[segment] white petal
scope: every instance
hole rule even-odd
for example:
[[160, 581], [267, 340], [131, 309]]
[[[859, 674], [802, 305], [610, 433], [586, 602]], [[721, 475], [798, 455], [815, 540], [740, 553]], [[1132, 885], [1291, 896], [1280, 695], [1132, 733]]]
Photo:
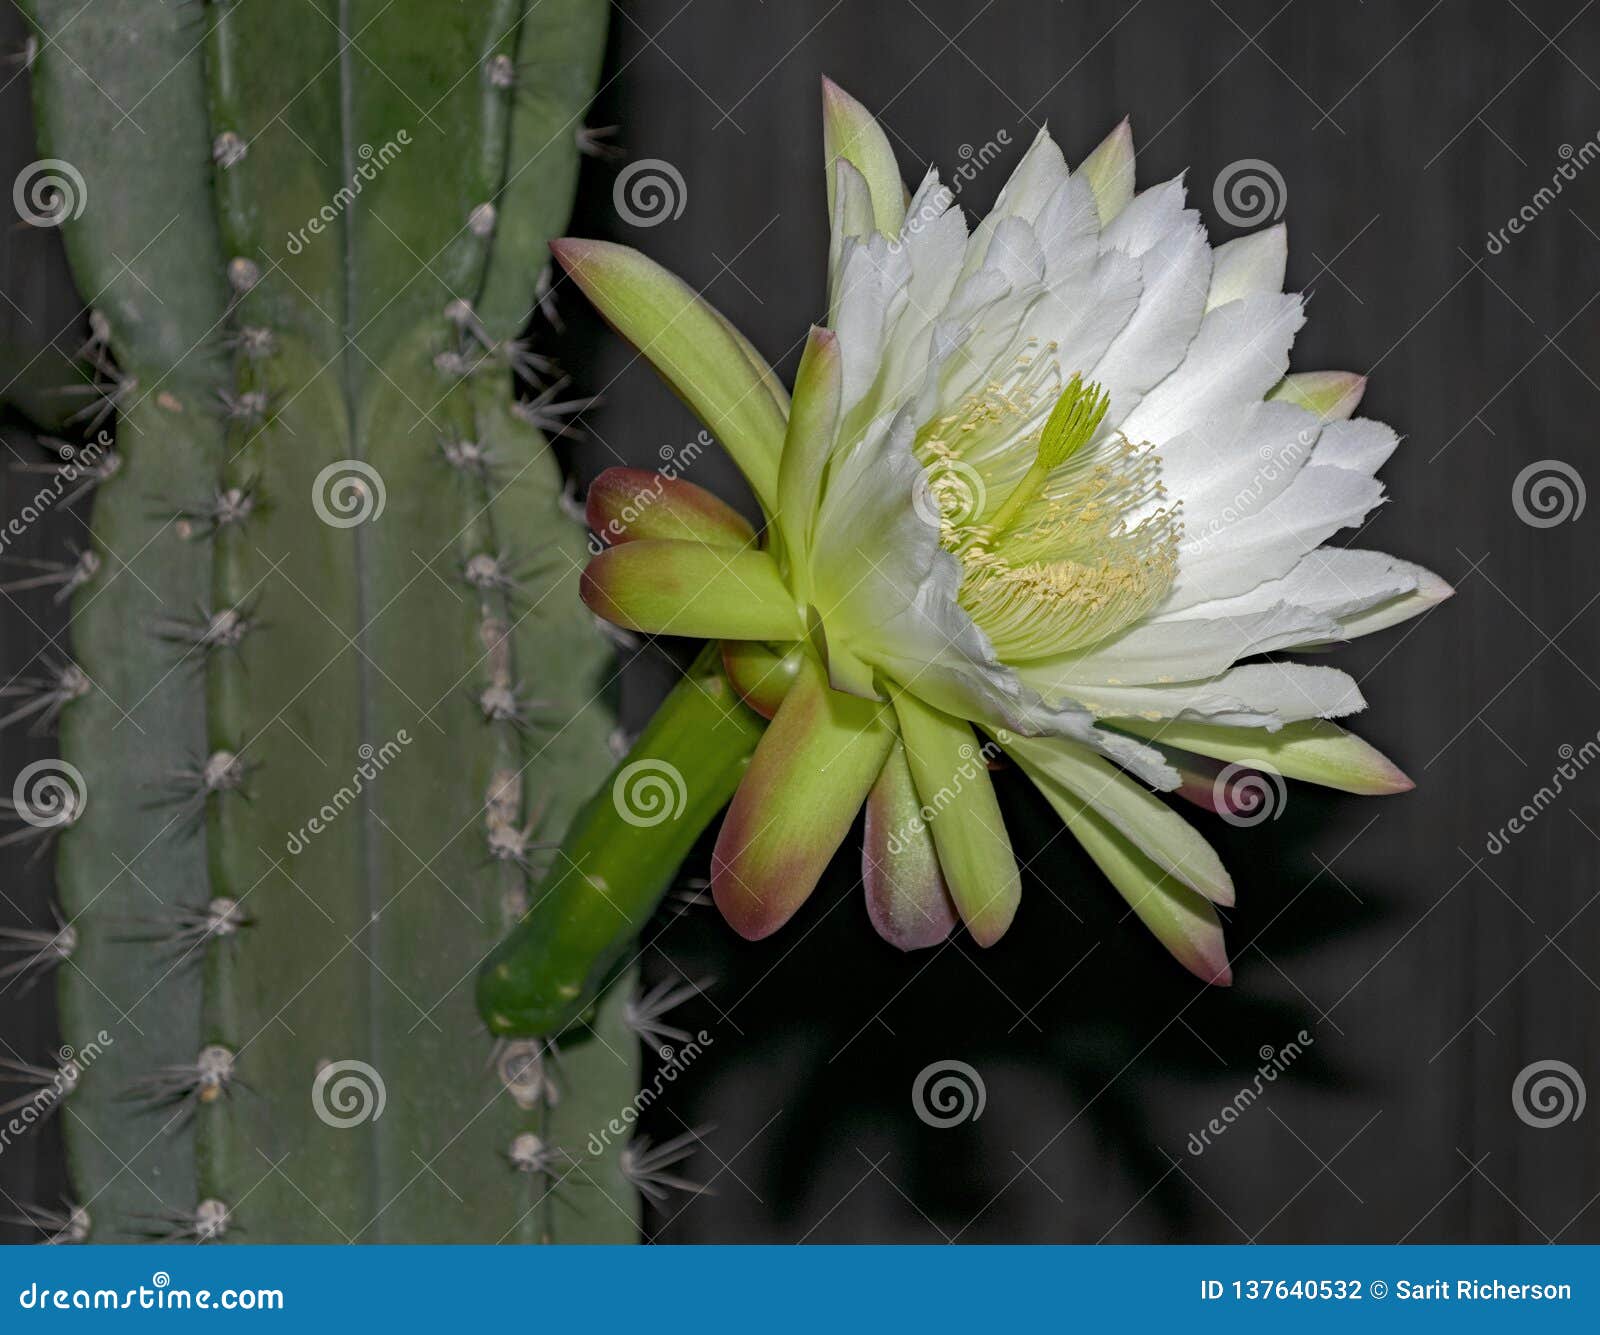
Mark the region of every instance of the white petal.
[[1370, 419], [1355, 419], [1331, 423], [1323, 429], [1312, 455], [1313, 464], [1340, 467], [1371, 476], [1386, 462], [1398, 444], [1398, 435], [1390, 426]]
[[843, 412], [848, 413], [862, 400], [878, 379], [888, 332], [906, 304], [911, 265], [903, 249], [893, 246], [880, 234], [874, 234], [867, 242], [848, 237], [844, 243], [842, 284], [831, 326], [838, 335], [843, 362]]
[[1349, 640], [1391, 627], [1430, 610], [1453, 595], [1454, 589], [1436, 574], [1418, 565], [1390, 558], [1398, 572], [1415, 581], [1415, 588], [1401, 595], [1342, 616], [1340, 639]]
[[1198, 220], [1180, 218], [1176, 227], [1140, 260], [1141, 291], [1138, 307], [1092, 369], [1091, 376], [1112, 396], [1103, 431], [1108, 433], [1124, 420], [1145, 394], [1179, 366], [1201, 326], [1212, 256]]
[[1301, 558], [1343, 527], [1358, 524], [1382, 498], [1382, 487], [1369, 477], [1342, 469], [1307, 466], [1297, 472], [1287, 489], [1270, 504], [1236, 522], [1213, 521], [1213, 526], [1197, 530], [1187, 526], [1179, 557], [1179, 573], [1163, 611], [1173, 611], [1209, 600], [1232, 597], [1289, 572]]
[[846, 159], [840, 158], [835, 163], [836, 184], [833, 207], [828, 268], [829, 278], [829, 311], [837, 312], [844, 281], [844, 261], [846, 242], [851, 238], [864, 239], [872, 235], [874, 228], [871, 197], [865, 179]]
[[1182, 175], [1139, 193], [1103, 231], [1101, 244], [1108, 249], [1120, 249], [1135, 257], [1143, 255], [1173, 230], [1184, 211], [1185, 195]]
[[1263, 727], [1272, 732], [1286, 723], [1305, 719], [1338, 717], [1362, 710], [1366, 703], [1353, 679], [1338, 669], [1294, 663], [1264, 663], [1239, 666], [1208, 681], [1136, 686], [1081, 688], [1075, 697], [1104, 717], [1122, 715], [1150, 720], [1173, 717], [1238, 727]]
[[1320, 429], [1312, 415], [1288, 403], [1258, 402], [1218, 423], [1207, 422], [1160, 446], [1162, 480], [1170, 500], [1182, 504], [1186, 535], [1192, 539], [1216, 532], [1264, 509], [1289, 487], [1298, 471], [1312, 460]]
[[1287, 227], [1282, 223], [1226, 243], [1215, 250], [1211, 285], [1206, 306], [1207, 310], [1250, 296], [1276, 294], [1283, 290], [1287, 259]]
[[1022, 679], [1048, 698], [1073, 693], [1076, 684], [1116, 685], [1205, 678], [1220, 674], [1240, 659], [1297, 644], [1337, 637], [1339, 624], [1328, 615], [1284, 601], [1262, 608], [1221, 615], [1199, 614], [1140, 624], [1080, 655], [1027, 663], [1021, 670]]
[[994, 207], [974, 231], [968, 246], [963, 278], [975, 272], [985, 261], [991, 235], [1003, 220], [1013, 217], [1032, 222], [1068, 175], [1064, 157], [1045, 127], [1041, 127], [1032, 143], [998, 195]]
[[1160, 444], [1194, 424], [1216, 419], [1262, 398], [1284, 375], [1293, 338], [1305, 320], [1299, 295], [1252, 296], [1206, 314], [1182, 364], [1146, 395], [1120, 427], [1130, 439]]
[[1303, 557], [1286, 576], [1265, 581], [1238, 596], [1196, 604], [1180, 613], [1166, 613], [1154, 619], [1156, 623], [1183, 624], [1192, 617], [1240, 617], [1253, 615], [1282, 603], [1289, 603], [1328, 618], [1340, 619], [1417, 590], [1420, 568], [1380, 552], [1338, 548], [1319, 548]]

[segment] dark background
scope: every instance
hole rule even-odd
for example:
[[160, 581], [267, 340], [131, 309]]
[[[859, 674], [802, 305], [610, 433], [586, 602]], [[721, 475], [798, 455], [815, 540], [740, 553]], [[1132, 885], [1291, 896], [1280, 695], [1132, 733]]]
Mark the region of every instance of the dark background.
[[[1414, 794], [1370, 801], [1294, 786], [1281, 819], [1242, 831], [1195, 813], [1235, 874], [1240, 907], [1228, 917], [1235, 987], [1207, 992], [1163, 956], [1025, 783], [999, 778], [1026, 882], [1021, 914], [1001, 945], [898, 956], [869, 931], [852, 860], [844, 856], [790, 928], [758, 946], [737, 942], [708, 908], [657, 923], [645, 959], [655, 977], [716, 975], [710, 994], [686, 1010], [715, 1040], [648, 1117], [657, 1140], [713, 1123], [690, 1169], [717, 1192], [649, 1213], [657, 1241], [1572, 1242], [1600, 1240], [1600, 1112], [1543, 1130], [1518, 1118], [1510, 1091], [1533, 1061], [1563, 1060], [1600, 1094], [1600, 772], [1585, 773], [1497, 856], [1485, 844], [1600, 727], [1599, 505], [1546, 529], [1519, 520], [1512, 485], [1526, 464], [1558, 459], [1592, 480], [1600, 389], [1600, 164], [1590, 166], [1497, 255], [1485, 243], [1600, 127], [1600, 6], [1510, 1], [1060, 4], [1050, 0], [667, 0], [615, 6], [607, 72], [591, 124], [612, 125], [632, 158], [670, 161], [687, 183], [683, 215], [648, 230], [627, 225], [611, 202], [620, 162], [588, 163], [573, 231], [633, 243], [686, 277], [740, 325], [788, 378], [807, 324], [820, 315], [825, 239], [817, 80], [826, 71], [879, 113], [912, 180], [930, 160], [947, 170], [1004, 133], [1011, 145], [962, 192], [968, 208], [985, 208], [1043, 120], [1075, 160], [1131, 112], [1143, 187], [1183, 171], [1216, 243], [1231, 235], [1211, 197], [1217, 173], [1240, 158], [1266, 159], [1287, 182], [1291, 286], [1314, 294], [1294, 369], [1349, 368], [1372, 376], [1364, 409], [1407, 437], [1383, 475], [1394, 498], [1353, 541], [1425, 563], [1457, 586], [1459, 596], [1422, 620], [1335, 653], [1373, 703], [1358, 727], [1418, 780]], [[585, 392], [605, 395], [571, 461], [582, 479], [619, 460], [646, 466], [696, 434], [693, 420], [567, 290], [561, 353]], [[75, 309], [54, 233], [3, 231], [5, 342], [36, 346], [66, 327]], [[970, 1063], [987, 1089], [982, 1118], [947, 1130], [923, 1125], [910, 1106], [916, 1073], [944, 1058]], [[46, 593], [5, 595], [0, 682], [28, 673], [62, 620]], [[63, 1192], [57, 1136], [49, 1128], [0, 1155], [0, 1200], [54, 1202]], [[0, 1055], [38, 1060], [55, 1045], [49, 986], [0, 991]], [[1187, 1143], [1302, 1028], [1314, 1038], [1305, 1055], [1199, 1157]], [[48, 922], [48, 866], [8, 857], [0, 885], [0, 925]], [[0, 66], [5, 181], [32, 158], [24, 74]], [[670, 645], [641, 653], [625, 676], [624, 717], [637, 723], [671, 681]], [[1, 784], [52, 744], [12, 728], [0, 738]], [[60, 514], [11, 550], [59, 555], [83, 528]], [[6, 470], [0, 514], [14, 513], [37, 481]], [[695, 480], [743, 496], [721, 458], [698, 463]], [[5, 462], [37, 457], [26, 440], [8, 436]]]

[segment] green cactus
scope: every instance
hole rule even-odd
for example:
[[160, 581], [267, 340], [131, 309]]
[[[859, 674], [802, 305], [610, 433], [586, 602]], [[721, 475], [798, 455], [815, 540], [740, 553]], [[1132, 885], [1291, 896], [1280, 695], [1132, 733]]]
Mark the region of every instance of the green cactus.
[[[59, 834], [63, 1037], [83, 1046], [63, 1115], [71, 1171], [92, 1241], [155, 1236], [263, 1242], [632, 1241], [637, 1210], [623, 1146], [584, 1147], [632, 1098], [638, 1075], [623, 978], [554, 1050], [486, 1035], [472, 1007], [474, 969], [526, 906], [530, 875], [605, 766], [604, 645], [575, 595], [582, 537], [560, 511], [560, 476], [543, 436], [549, 404], [513, 399], [514, 374], [534, 367], [519, 336], [575, 184], [578, 128], [604, 45], [605, 0], [344, 0], [195, 2], [24, 0], [39, 41], [33, 75], [43, 154], [74, 164], [87, 193], [63, 231], [79, 286], [109, 335], [102, 373], [118, 436], [92, 509], [97, 572], [74, 593], [71, 646], [89, 687], [61, 711], [61, 748], [88, 795]], [[363, 1116], [351, 1080], [377, 1082], [344, 1062], [370, 1066], [385, 1089], [382, 1116]]]

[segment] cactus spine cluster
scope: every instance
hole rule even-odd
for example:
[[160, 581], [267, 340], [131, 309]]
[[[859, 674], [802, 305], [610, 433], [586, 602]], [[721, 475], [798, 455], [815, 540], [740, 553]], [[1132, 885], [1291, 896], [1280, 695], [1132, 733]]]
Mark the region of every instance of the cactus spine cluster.
[[518, 339], [576, 179], [576, 135], [603, 49], [604, 0], [225, 0], [170, 5], [144, 0], [25, 0], [38, 42], [33, 74], [42, 152], [77, 167], [87, 196], [63, 231], [77, 280], [105, 335], [96, 355], [118, 439], [92, 508], [94, 570], [73, 589], [70, 645], [86, 687], [60, 705], [61, 756], [82, 775], [87, 800], [56, 833], [62, 910], [73, 936], [59, 968], [63, 1039], [110, 1036], [76, 1072], [63, 1117], [77, 1204], [62, 1238], [276, 1242], [631, 1241], [637, 1229], [624, 1145], [584, 1146], [629, 1101], [637, 1081], [637, 1037], [625, 1028], [626, 977], [554, 1047], [485, 1034], [472, 1005], [473, 971], [524, 908], [548, 846], [606, 767], [604, 715], [593, 705], [608, 656], [575, 594], [582, 539], [560, 510], [560, 476], [544, 437], [552, 399], [516, 400], [515, 377], [546, 370]]

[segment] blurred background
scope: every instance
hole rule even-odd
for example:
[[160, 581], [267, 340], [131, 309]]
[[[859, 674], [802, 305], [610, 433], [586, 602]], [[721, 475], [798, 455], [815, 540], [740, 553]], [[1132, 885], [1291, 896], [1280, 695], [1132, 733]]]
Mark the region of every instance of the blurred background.
[[[1240, 902], [1228, 918], [1235, 986], [1207, 991], [1164, 956], [1026, 783], [996, 776], [1024, 873], [1024, 903], [1011, 934], [987, 953], [964, 941], [902, 957], [872, 934], [848, 855], [785, 932], [755, 946], [738, 941], [696, 897], [705, 847], [646, 939], [647, 974], [715, 979], [683, 1016], [713, 1040], [652, 1104], [643, 1128], [657, 1140], [708, 1127], [689, 1174], [714, 1190], [649, 1209], [646, 1235], [658, 1242], [1600, 1242], [1600, 1147], [1582, 1110], [1600, 1071], [1600, 768], [1583, 773], [1582, 748], [1600, 735], [1600, 506], [1587, 506], [1600, 394], [1600, 11], [1593, 1], [1467, 0], [1352, 6], [1293, 0], [1065, 4], [1050, 0], [630, 0], [616, 5], [594, 134], [572, 231], [636, 245], [705, 292], [789, 379], [808, 323], [821, 317], [826, 246], [817, 80], [826, 72], [880, 115], [913, 182], [930, 163], [961, 175], [960, 203], [981, 213], [1043, 123], [1076, 162], [1124, 115], [1132, 115], [1141, 187], [1181, 174], [1216, 243], [1238, 233], [1224, 185], [1249, 159], [1267, 167], [1290, 230], [1289, 286], [1312, 294], [1293, 369], [1349, 369], [1371, 377], [1363, 410], [1406, 438], [1382, 475], [1394, 500], [1349, 540], [1425, 564], [1457, 586], [1457, 597], [1418, 621], [1334, 652], [1372, 702], [1358, 728], [1417, 780], [1415, 793], [1366, 801], [1294, 785], [1273, 818], [1247, 830], [1195, 813], [1234, 874]], [[0, 354], [7, 366], [0, 518], [31, 498], [42, 453], [22, 421], [87, 334], [55, 231], [0, 229]], [[696, 438], [698, 424], [568, 288], [555, 288], [565, 331], [540, 334], [598, 406], [561, 450], [580, 485], [615, 462], [647, 467]], [[0, 685], [30, 675], [65, 628], [47, 588], [0, 593]], [[7, 6], [0, 24], [0, 180], [34, 159], [21, 21]], [[67, 1191], [54, 1122], [0, 1150], [0, 1215]], [[56, 1047], [51, 986], [0, 977], [0, 1057], [35, 1061]], [[0, 928], [51, 927], [49, 861], [9, 847], [0, 879]], [[652, 644], [630, 658], [618, 706], [636, 728], [671, 683], [683, 645]], [[968, 1066], [965, 1114], [948, 1127], [916, 1114], [912, 1089], [931, 1065]], [[86, 536], [82, 505], [30, 526], [7, 555], [58, 559]], [[53, 743], [19, 725], [0, 732], [0, 790]], [[755, 510], [727, 460], [708, 453], [693, 479]], [[665, 209], [638, 192], [646, 173], [669, 192]]]

